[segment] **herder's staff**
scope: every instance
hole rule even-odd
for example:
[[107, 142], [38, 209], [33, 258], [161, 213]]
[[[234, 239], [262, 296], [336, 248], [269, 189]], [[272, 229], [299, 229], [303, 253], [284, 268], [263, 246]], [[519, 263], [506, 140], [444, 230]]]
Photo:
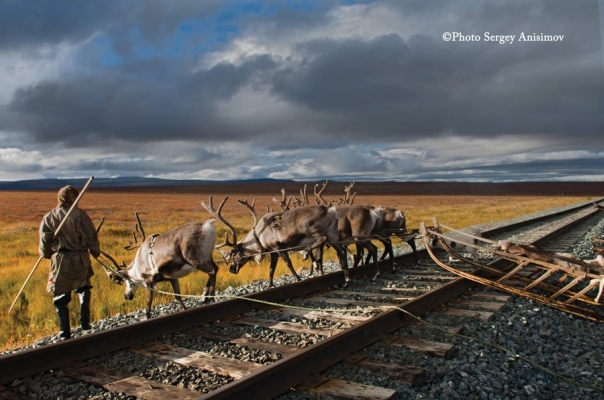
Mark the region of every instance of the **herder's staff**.
[[[68, 211], [55, 231], [53, 235], [53, 239], [55, 238], [68, 218], [70, 214], [77, 205], [79, 201], [88, 187], [92, 182], [94, 180], [94, 176], [91, 176]], [[43, 258], [43, 256], [40, 256], [31, 271], [21, 288], [19, 292], [16, 296], [8, 311], [9, 314], [10, 312], [17, 301], [34, 272]]]

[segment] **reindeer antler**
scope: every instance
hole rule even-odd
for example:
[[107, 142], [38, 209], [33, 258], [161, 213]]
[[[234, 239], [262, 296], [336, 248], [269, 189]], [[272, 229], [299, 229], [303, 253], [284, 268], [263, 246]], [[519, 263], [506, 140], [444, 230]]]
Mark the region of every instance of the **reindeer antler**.
[[351, 180], [350, 185], [347, 186], [346, 185], [344, 190], [346, 194], [344, 200], [344, 204], [348, 205], [352, 205], [354, 200], [355, 195], [356, 197], [356, 191], [351, 197], [350, 192], [355, 183], [356, 182], [352, 181]]
[[301, 206], [309, 205], [310, 203], [308, 199], [307, 192], [307, 184], [305, 184], [303, 188], [304, 189], [300, 189], [300, 193], [302, 198], [302, 202]]
[[281, 190], [282, 195], [282, 199], [280, 200], [273, 197], [273, 201], [280, 204], [281, 210], [284, 211], [288, 210], [291, 202], [292, 200], [292, 196], [288, 197], [286, 202], [286, 191], [283, 187]]
[[[227, 221], [222, 217], [221, 213], [222, 209], [228, 198], [227, 195], [220, 204], [217, 210], [214, 210], [213, 202], [213, 198], [211, 195], [209, 198], [209, 205], [204, 202], [206, 201], [201, 201], [201, 205], [211, 214], [222, 223], [229, 228], [233, 236], [233, 241], [235, 245], [237, 242], [237, 238], [235, 228]], [[226, 238], [224, 243], [214, 247], [218, 248], [226, 246], [233, 246], [233, 244], [228, 241], [228, 234], [225, 234]]]
[[[130, 242], [126, 247], [125, 245], [123, 249], [130, 250], [140, 247], [145, 240], [146, 239], [146, 235], [143, 228], [141, 220], [137, 211], [135, 211], [135, 217], [137, 221], [137, 223], [133, 232], [132, 231], [132, 235], [134, 242]], [[142, 238], [142, 241], [139, 242], [138, 237], [139, 234]]]
[[256, 201], [255, 197], [253, 200], [251, 205], [248, 203], [247, 198], [243, 200], [238, 199], [237, 201], [242, 205], [248, 209], [251, 213], [253, 217], [254, 222], [252, 227], [256, 227], [258, 220], [254, 207]]
[[[124, 281], [124, 277], [119, 273], [127, 268], [123, 260], [121, 265], [109, 254], [101, 250], [98, 258], [97, 256], [97, 260], [103, 267], [107, 275], [113, 282], [121, 285]], [[101, 257], [109, 261], [115, 268], [115, 270], [112, 270], [106, 266], [104, 262], [100, 259]]]
[[316, 196], [316, 200], [317, 204], [327, 206], [330, 204], [322, 197], [322, 194], [326, 188], [328, 183], [327, 179], [322, 187], [320, 191], [317, 192], [317, 190], [318, 184], [315, 184], [314, 191], [314, 195]]

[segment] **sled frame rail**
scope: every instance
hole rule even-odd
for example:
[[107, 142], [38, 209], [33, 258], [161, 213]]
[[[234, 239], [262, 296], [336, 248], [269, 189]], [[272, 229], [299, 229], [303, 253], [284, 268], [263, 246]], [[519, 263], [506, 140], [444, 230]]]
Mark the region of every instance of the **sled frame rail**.
[[[460, 231], [438, 223], [437, 219], [433, 217], [433, 226], [427, 227], [424, 222], [420, 222], [420, 236], [424, 241], [426, 250], [434, 262], [446, 270], [466, 279], [536, 301], [568, 313], [593, 321], [604, 322], [604, 314], [594, 311], [595, 307], [601, 304], [587, 294], [604, 282], [604, 276], [591, 273], [586, 263], [578, 262], [575, 269], [503, 251], [499, 249], [496, 241]], [[465, 257], [450, 247], [444, 239], [452, 239], [457, 243], [490, 254], [494, 260], [487, 264]], [[436, 238], [446, 252], [459, 262], [445, 262], [439, 258], [430, 244]], [[494, 265], [501, 265], [503, 259], [508, 265], [502, 268]], [[569, 261], [566, 257], [560, 256], [560, 260]], [[456, 232], [454, 237], [447, 232]], [[476, 268], [470, 272], [468, 266]], [[484, 270], [487, 274], [477, 274]], [[446, 229], [447, 235], [441, 230]], [[573, 289], [579, 287], [578, 291]]]

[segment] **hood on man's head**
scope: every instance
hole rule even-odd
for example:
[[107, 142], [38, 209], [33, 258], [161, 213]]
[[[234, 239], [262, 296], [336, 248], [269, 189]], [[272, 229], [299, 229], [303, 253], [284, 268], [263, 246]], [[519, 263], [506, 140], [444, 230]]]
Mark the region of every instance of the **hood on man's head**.
[[58, 195], [58, 207], [64, 207], [68, 208], [72, 206], [79, 194], [78, 189], [70, 185], [67, 185], [59, 190]]

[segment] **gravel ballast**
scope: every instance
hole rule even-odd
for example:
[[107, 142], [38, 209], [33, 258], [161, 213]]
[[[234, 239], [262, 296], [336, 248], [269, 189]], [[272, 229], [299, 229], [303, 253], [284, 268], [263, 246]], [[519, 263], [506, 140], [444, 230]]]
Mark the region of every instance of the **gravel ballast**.
[[[376, 343], [363, 350], [363, 354], [382, 361], [425, 368], [428, 374], [422, 386], [413, 387], [394, 376], [340, 364], [323, 371], [321, 375], [395, 389], [399, 399], [604, 399], [604, 373], [600, 365], [604, 338], [604, 324], [584, 320], [524, 298], [512, 296], [512, 300], [489, 321], [466, 317], [455, 317], [432, 313], [425, 317], [426, 321], [439, 326], [461, 327], [461, 334], [469, 338], [455, 337], [427, 326], [407, 328], [426, 338], [455, 344], [457, 351], [451, 360], [415, 353], [406, 348]], [[157, 362], [148, 357], [128, 351], [121, 351], [99, 358], [102, 365], [193, 390], [207, 392], [227, 383], [230, 378], [168, 363]], [[42, 399], [72, 398], [77, 399], [128, 399], [132, 397], [106, 391], [68, 378], [60, 370], [13, 383], [15, 388], [32, 397]], [[264, 364], [276, 361], [281, 355], [201, 339], [194, 335], [180, 333], [164, 339], [165, 343]], [[207, 325], [207, 330], [231, 336], [244, 335], [251, 338], [304, 348], [322, 339], [312, 335], [281, 334], [258, 326], [251, 330], [227, 323]], [[599, 217], [590, 222], [592, 227], [565, 251], [586, 259], [594, 257], [591, 245], [591, 237], [604, 237], [604, 217]], [[127, 315], [119, 315], [93, 323], [93, 333], [144, 319], [144, 309]], [[224, 290], [219, 294], [239, 296], [268, 288], [266, 282], [257, 282], [252, 284]], [[179, 304], [173, 303], [154, 307], [153, 316], [180, 311]], [[55, 335], [36, 342], [33, 346], [12, 350], [17, 351], [49, 344], [58, 340]], [[279, 397], [283, 399], [316, 398], [310, 395], [291, 392]], [[286, 276], [275, 280], [276, 286], [291, 282], [293, 278]], [[198, 301], [186, 298], [187, 307], [198, 306]], [[326, 272], [340, 268], [334, 263], [327, 263]], [[497, 224], [484, 224], [481, 229], [495, 228]], [[503, 293], [488, 289], [487, 293], [502, 295]], [[74, 336], [79, 336], [83, 332], [76, 330]], [[517, 219], [534, 217], [537, 213]], [[495, 349], [487, 344], [502, 346]], [[555, 211], [546, 209], [543, 214]], [[401, 335], [408, 332], [399, 332], [394, 335]]]

